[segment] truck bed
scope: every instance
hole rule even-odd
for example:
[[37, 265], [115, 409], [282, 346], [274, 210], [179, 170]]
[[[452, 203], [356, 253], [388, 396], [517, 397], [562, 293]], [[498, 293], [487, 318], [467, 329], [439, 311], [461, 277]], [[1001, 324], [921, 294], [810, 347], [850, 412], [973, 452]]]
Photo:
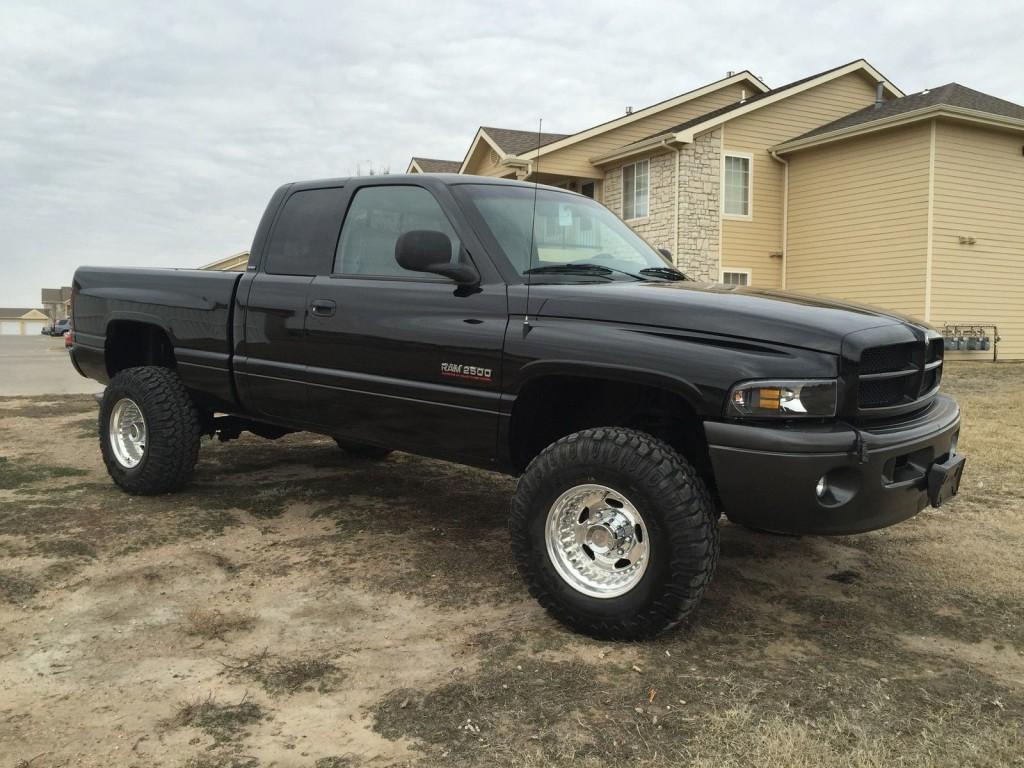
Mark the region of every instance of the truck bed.
[[231, 370], [235, 292], [244, 273], [177, 269], [82, 267], [75, 272], [73, 287], [75, 362], [83, 374], [105, 383], [110, 379], [109, 361], [104, 354], [110, 339], [133, 324], [146, 324], [160, 329], [170, 345], [179, 375], [188, 388], [212, 403], [236, 403]]

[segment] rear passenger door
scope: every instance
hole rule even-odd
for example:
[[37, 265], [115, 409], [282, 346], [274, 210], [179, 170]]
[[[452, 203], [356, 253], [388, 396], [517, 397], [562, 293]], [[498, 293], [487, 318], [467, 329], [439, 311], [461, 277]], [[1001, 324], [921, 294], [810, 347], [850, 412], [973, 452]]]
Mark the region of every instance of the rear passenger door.
[[344, 211], [346, 191], [343, 187], [295, 190], [285, 200], [272, 227], [259, 271], [251, 281], [244, 311], [244, 336], [235, 359], [235, 367], [243, 400], [254, 414], [291, 422], [316, 422], [309, 408], [306, 358], [304, 350], [308, 292], [314, 277], [331, 268]]
[[[502, 346], [507, 320], [507, 289], [466, 227], [456, 227], [458, 212], [445, 187], [434, 191], [412, 183], [365, 183], [354, 188], [331, 268], [316, 277], [310, 287], [306, 345], [311, 409], [335, 434], [354, 440], [485, 465], [493, 460], [497, 436]], [[462, 287], [446, 277], [404, 270], [394, 258], [397, 237], [411, 230], [441, 230], [453, 241], [452, 259], [472, 263], [481, 274], [480, 286]]]

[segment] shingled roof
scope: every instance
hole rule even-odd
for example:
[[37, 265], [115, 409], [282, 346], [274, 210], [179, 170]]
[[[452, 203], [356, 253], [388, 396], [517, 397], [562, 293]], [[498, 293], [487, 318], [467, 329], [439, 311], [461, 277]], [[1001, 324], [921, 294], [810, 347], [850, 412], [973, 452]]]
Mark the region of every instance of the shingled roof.
[[481, 127], [488, 137], [496, 143], [505, 154], [512, 155], [518, 155], [535, 149], [546, 144], [565, 138], [570, 134], [547, 133], [491, 127]]
[[931, 107], [948, 106], [1001, 116], [1024, 121], [1024, 106], [1019, 105], [966, 87], [954, 82], [939, 87], [867, 107], [814, 129], [789, 141], [797, 141], [861, 125]]
[[425, 173], [458, 173], [462, 165], [461, 161], [455, 160], [447, 160], [413, 157], [410, 162], [415, 164]]

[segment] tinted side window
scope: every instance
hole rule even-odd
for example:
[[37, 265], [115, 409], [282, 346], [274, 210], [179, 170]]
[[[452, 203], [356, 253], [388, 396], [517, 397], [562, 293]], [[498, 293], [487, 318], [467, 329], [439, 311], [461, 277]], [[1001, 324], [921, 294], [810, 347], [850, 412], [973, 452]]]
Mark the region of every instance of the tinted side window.
[[343, 209], [344, 190], [339, 188], [299, 191], [288, 198], [278, 218], [268, 245], [264, 271], [271, 274], [292, 275], [309, 275], [326, 274], [331, 264], [338, 236]]
[[334, 274], [424, 277], [423, 273], [404, 270], [395, 259], [396, 240], [405, 232], [413, 230], [433, 230], [445, 233], [452, 242], [451, 261], [459, 259], [460, 244], [453, 228], [434, 197], [424, 188], [412, 186], [383, 186], [363, 188], [356, 193], [350, 206], [339, 241], [334, 263]]

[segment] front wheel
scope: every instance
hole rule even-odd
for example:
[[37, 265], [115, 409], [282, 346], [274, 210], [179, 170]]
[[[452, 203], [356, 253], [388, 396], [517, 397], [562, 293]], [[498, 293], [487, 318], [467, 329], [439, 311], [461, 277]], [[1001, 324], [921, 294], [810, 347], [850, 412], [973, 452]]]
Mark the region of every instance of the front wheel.
[[113, 377], [103, 394], [100, 408], [99, 425], [101, 450], [108, 473], [119, 487], [130, 494], [151, 495], [169, 492], [180, 488], [191, 476], [198, 458], [201, 424], [197, 409], [177, 374], [169, 369], [153, 366], [124, 369]]
[[510, 526], [516, 566], [533, 596], [557, 619], [574, 630], [597, 638], [626, 640], [648, 638], [686, 618], [695, 610], [715, 569], [719, 548], [717, 516], [705, 485], [688, 462], [671, 447], [645, 433], [625, 428], [596, 428], [569, 435], [548, 447], [530, 463], [513, 496]]

